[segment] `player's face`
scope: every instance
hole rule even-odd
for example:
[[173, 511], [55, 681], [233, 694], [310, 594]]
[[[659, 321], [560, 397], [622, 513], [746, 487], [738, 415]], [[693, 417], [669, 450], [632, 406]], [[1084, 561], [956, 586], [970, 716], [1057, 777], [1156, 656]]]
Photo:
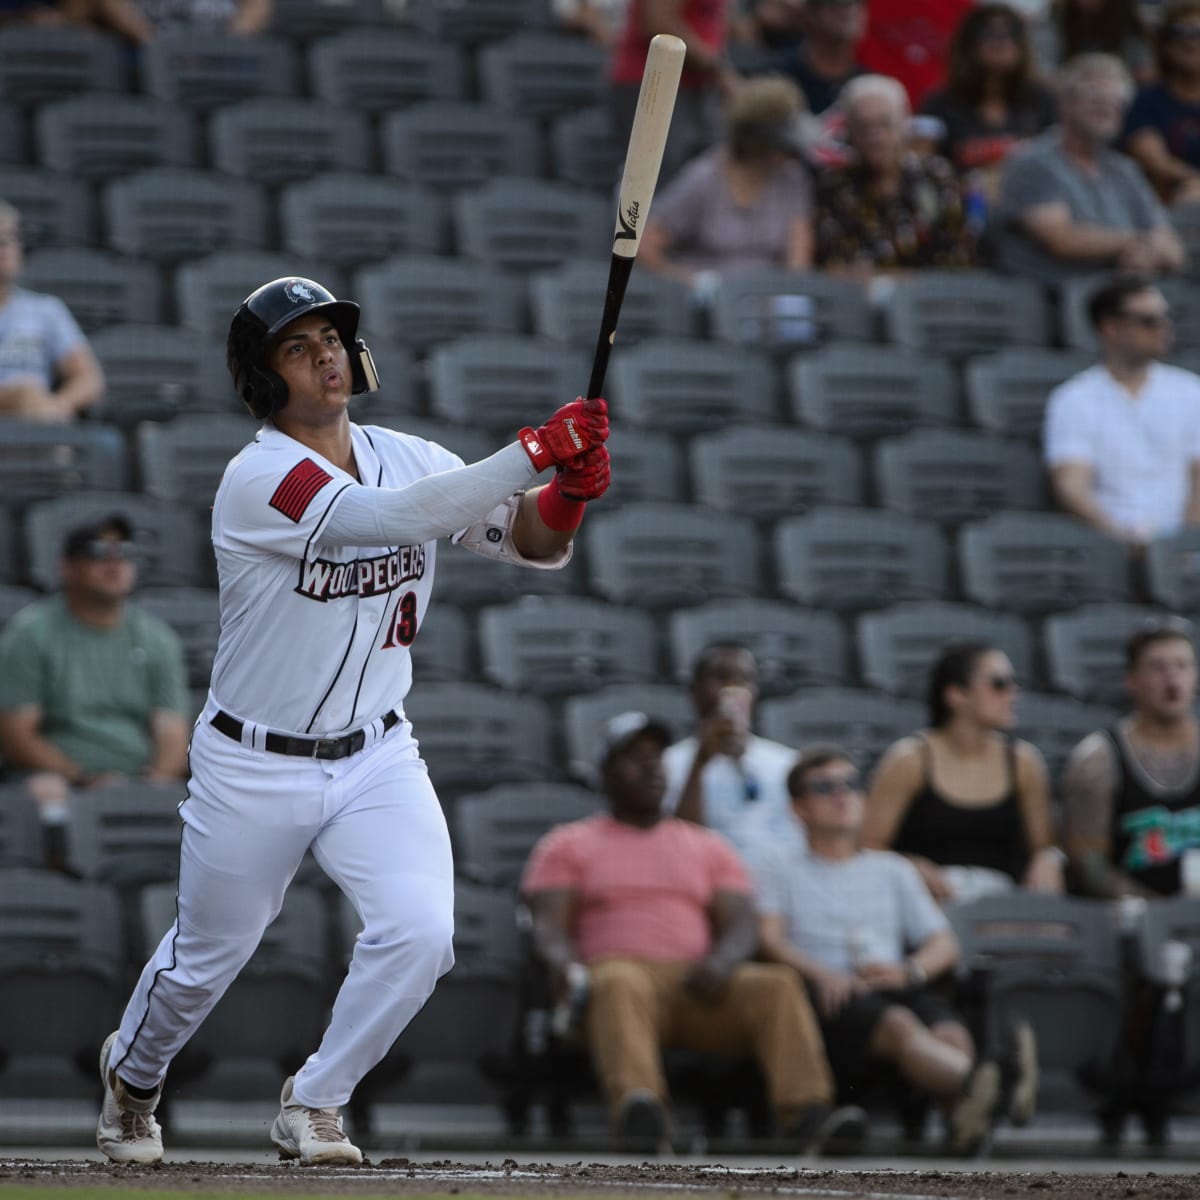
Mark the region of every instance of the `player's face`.
[[289, 421], [307, 424], [321, 424], [344, 413], [352, 390], [352, 382], [349, 358], [336, 329], [324, 313], [313, 313], [300, 318], [286, 326], [269, 351], [268, 364], [288, 385], [288, 403], [280, 414]]
[[967, 688], [960, 689], [962, 710], [980, 725], [990, 729], [1009, 729], [1015, 724], [1017, 699], [1019, 692], [1018, 682], [1012, 663], [1002, 651], [994, 650], [980, 655], [975, 664]]
[[1188, 715], [1195, 701], [1197, 685], [1197, 667], [1195, 653], [1190, 642], [1182, 637], [1152, 642], [1144, 648], [1134, 667], [1126, 674], [1126, 685], [1138, 713], [1156, 721], [1164, 722], [1175, 721]]
[[713, 652], [709, 661], [696, 680], [693, 689], [693, 702], [699, 716], [703, 719], [713, 715], [718, 711], [721, 691], [727, 687], [739, 687], [749, 689], [756, 700], [758, 693], [758, 676], [757, 665], [752, 654], [746, 650], [730, 648]]
[[666, 777], [662, 759], [663, 748], [658, 738], [652, 734], [642, 734], [612, 757], [606, 771], [606, 784], [614, 813], [637, 817], [648, 817], [660, 812], [666, 786]]
[[845, 761], [834, 761], [811, 770], [805, 775], [804, 790], [794, 800], [796, 810], [811, 835], [834, 835], [857, 834], [863, 823], [865, 803], [859, 772], [852, 763]]

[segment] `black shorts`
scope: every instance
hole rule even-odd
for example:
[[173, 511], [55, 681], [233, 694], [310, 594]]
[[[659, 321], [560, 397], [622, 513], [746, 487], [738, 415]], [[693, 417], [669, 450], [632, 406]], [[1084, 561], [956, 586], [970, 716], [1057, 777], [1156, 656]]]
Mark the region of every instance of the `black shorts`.
[[895, 1005], [907, 1006], [926, 1027], [949, 1021], [963, 1025], [963, 1019], [939, 992], [926, 986], [902, 991], [868, 992], [852, 996], [834, 1018], [828, 1019], [821, 1014], [813, 995], [814, 1008], [817, 1013], [831, 1069], [840, 1088], [854, 1085], [870, 1073], [871, 1061], [867, 1052], [870, 1039], [884, 1011]]

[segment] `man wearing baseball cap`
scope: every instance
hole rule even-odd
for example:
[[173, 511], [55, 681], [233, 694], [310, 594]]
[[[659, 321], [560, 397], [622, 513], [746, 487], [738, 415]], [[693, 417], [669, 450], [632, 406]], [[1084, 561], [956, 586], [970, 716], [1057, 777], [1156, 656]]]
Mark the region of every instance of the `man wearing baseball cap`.
[[763, 1074], [779, 1134], [805, 1154], [862, 1140], [866, 1119], [860, 1108], [833, 1108], [833, 1084], [814, 1014], [792, 971], [749, 961], [757, 946], [756, 921], [747, 871], [731, 845], [714, 832], [663, 813], [663, 750], [673, 740], [669, 728], [643, 713], [626, 711], [604, 725], [598, 764], [609, 810], [550, 830], [533, 849], [521, 886], [533, 912], [535, 949], [550, 970], [552, 986], [561, 995], [569, 979], [586, 970], [590, 985], [584, 1032], [607, 1101], [615, 1140], [622, 1149], [654, 1152], [669, 1135], [668, 1095], [660, 1051], [673, 1047], [756, 1060]]

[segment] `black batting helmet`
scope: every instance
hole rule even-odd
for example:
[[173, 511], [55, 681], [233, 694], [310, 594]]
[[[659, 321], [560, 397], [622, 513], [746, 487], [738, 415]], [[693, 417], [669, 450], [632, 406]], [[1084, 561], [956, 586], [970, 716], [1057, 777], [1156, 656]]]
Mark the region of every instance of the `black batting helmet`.
[[377, 390], [379, 382], [369, 350], [357, 334], [359, 306], [351, 302], [338, 300], [319, 283], [300, 277], [283, 277], [262, 285], [244, 300], [232, 319], [227, 338], [227, 363], [236, 391], [256, 418], [263, 419], [285, 406], [288, 398], [287, 386], [283, 378], [264, 364], [264, 355], [272, 340], [291, 322], [310, 313], [322, 311], [327, 313], [349, 355], [353, 394]]

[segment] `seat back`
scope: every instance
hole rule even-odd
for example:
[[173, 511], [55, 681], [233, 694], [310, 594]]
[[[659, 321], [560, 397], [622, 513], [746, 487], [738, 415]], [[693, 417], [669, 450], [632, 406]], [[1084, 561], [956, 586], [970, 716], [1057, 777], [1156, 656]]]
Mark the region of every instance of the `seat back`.
[[69, 813], [68, 836], [72, 863], [89, 879], [121, 887], [137, 886], [151, 881], [173, 881], [177, 879], [182, 825], [178, 809], [187, 792], [183, 784], [163, 786], [133, 782], [127, 782], [72, 794]]
[[0, 30], [0, 96], [14, 105], [29, 108], [74, 94], [88, 92], [120, 92], [126, 88], [125, 49], [118, 37], [68, 25], [42, 26], [31, 23], [15, 23]]
[[1053, 389], [1094, 362], [1094, 358], [1081, 352], [1022, 346], [1005, 348], [993, 354], [976, 356], [965, 364], [965, 374], [968, 409], [972, 423], [990, 433], [1037, 443], [1041, 440], [1047, 398]]
[[218, 594], [215, 589], [181, 587], [175, 588], [142, 589], [137, 595], [138, 606], [166, 623], [179, 637], [183, 646], [189, 685], [196, 688], [208, 686], [220, 631], [220, 615]]
[[38, 167], [6, 167], [4, 173], [4, 199], [18, 210], [21, 220], [22, 243], [28, 254], [46, 247], [88, 246], [93, 242], [95, 223], [94, 205], [90, 187], [82, 180]]
[[619, 180], [624, 150], [617, 139], [612, 114], [607, 105], [600, 104], [562, 113], [551, 121], [550, 140], [554, 177], [574, 185], [598, 190], [611, 187]]
[[466, 66], [461, 48], [452, 44], [414, 35], [412, 31], [381, 28], [349, 28], [314, 42], [307, 51], [309, 74], [315, 96], [335, 109], [358, 110], [373, 114], [381, 114], [431, 99], [455, 100], [465, 96]]
[[5, 417], [0, 444], [0, 487], [6, 504], [17, 505], [85, 489], [121, 489], [126, 483], [124, 439], [118, 430], [100, 425], [54, 425]]
[[683, 453], [679, 440], [664, 432], [641, 429], [617, 423], [612, 426], [607, 444], [616, 472], [617, 484], [597, 500], [589, 502], [592, 512], [606, 511], [625, 503], [642, 500], [677, 502], [687, 500], [689, 495], [685, 480]]
[[412, 0], [405, 16], [414, 27], [441, 39], [472, 45], [494, 41], [527, 30], [545, 29], [550, 23], [550, 11], [541, 0], [464, 0], [460, 3], [447, 4], [442, 0]]
[[427, 680], [445, 681], [467, 679], [474, 674], [476, 654], [473, 624], [462, 610], [440, 599], [421, 621], [417, 637], [410, 648], [412, 658], [414, 679], [421, 683]]
[[1011, 732], [1014, 737], [1025, 739], [1035, 745], [1044, 757], [1052, 782], [1060, 781], [1068, 758], [1080, 741], [1095, 730], [1111, 727], [1118, 717], [1118, 709], [1084, 702], [1066, 696], [1022, 690], [1016, 703], [1016, 723]]
[[1156, 539], [1148, 547], [1145, 560], [1146, 581], [1150, 596], [1153, 601], [1177, 612], [1200, 612], [1200, 529], [1188, 528], [1170, 536]]
[[564, 112], [593, 105], [603, 98], [607, 55], [604, 49], [588, 39], [548, 32], [522, 32], [484, 45], [476, 55], [481, 95], [485, 102], [500, 109], [544, 120]]
[[299, 75], [296, 49], [281, 38], [266, 36], [244, 37], [188, 28], [160, 33], [144, 47], [141, 57], [142, 88], [147, 94], [201, 112], [223, 105], [234, 104], [255, 96], [291, 96], [297, 93]]
[[49, 247], [30, 255], [22, 279], [22, 285], [32, 290], [54, 294], [65, 303], [82, 329], [89, 334], [106, 325], [130, 322], [154, 322], [162, 318], [162, 289], [159, 275], [153, 264], [95, 250], [73, 247]]
[[[42, 827], [34, 799], [22, 783], [0, 784], [0, 867], [4, 872], [16, 867], [39, 868], [42, 862]], [[3, 588], [4, 594], [21, 591], [25, 589]], [[27, 592], [26, 604], [35, 598], [35, 594]], [[0, 619], [7, 619], [7, 612]]]
[[167, 423], [146, 422], [137, 430], [137, 455], [144, 488], [148, 494], [180, 507], [194, 509], [206, 520], [226, 467], [232, 458], [254, 440], [254, 426], [239, 415], [187, 414]]

